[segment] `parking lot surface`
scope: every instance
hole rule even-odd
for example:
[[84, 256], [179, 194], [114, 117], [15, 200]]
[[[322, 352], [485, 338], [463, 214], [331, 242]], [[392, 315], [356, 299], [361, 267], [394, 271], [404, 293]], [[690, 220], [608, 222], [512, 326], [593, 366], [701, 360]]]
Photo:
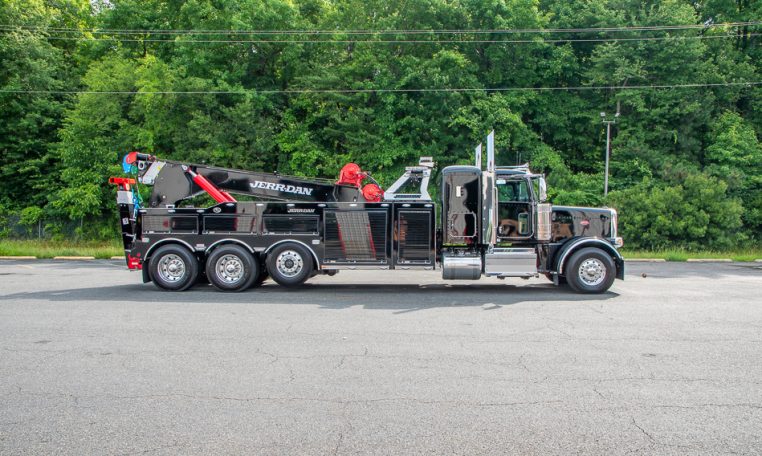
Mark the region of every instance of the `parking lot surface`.
[[762, 454], [762, 270], [758, 264], [628, 263], [628, 275], [604, 295], [579, 295], [557, 288], [544, 279], [445, 283], [435, 271], [344, 271], [334, 277], [318, 276], [299, 290], [286, 290], [269, 281], [261, 288], [238, 294], [219, 293], [204, 285], [182, 293], [161, 292], [116, 261], [66, 262], [40, 261], [2, 261], [0, 273], [0, 453], [9, 454], [497, 454]]

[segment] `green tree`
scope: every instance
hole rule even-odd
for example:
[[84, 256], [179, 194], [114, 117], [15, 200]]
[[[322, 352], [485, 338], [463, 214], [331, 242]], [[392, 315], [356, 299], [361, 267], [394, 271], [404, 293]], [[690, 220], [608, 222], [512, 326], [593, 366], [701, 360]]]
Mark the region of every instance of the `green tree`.
[[762, 147], [752, 126], [747, 123], [740, 115], [734, 112], [724, 112], [711, 127], [709, 135], [711, 142], [705, 151], [706, 170], [713, 175], [727, 184], [730, 195], [743, 201], [744, 210], [743, 219], [746, 230], [749, 235], [759, 240], [762, 235]]
[[[551, 199], [557, 204], [618, 205], [629, 246], [725, 246], [746, 236], [760, 242], [762, 203], [759, 136], [762, 131], [762, 88], [738, 86], [695, 88], [626, 89], [633, 86], [759, 81], [761, 77], [757, 27], [714, 27], [684, 30], [422, 34], [426, 30], [547, 29], [701, 24], [711, 16], [715, 22], [756, 20], [760, 2], [614, 0], [575, 2], [560, 0], [415, 0], [185, 0], [67, 0], [60, 2], [7, 0], [0, 5], [0, 23], [21, 26], [0, 32], [0, 203], [10, 218], [41, 216], [36, 208], [46, 205], [43, 217], [55, 230], [72, 221], [81, 223], [83, 236], [109, 236], [115, 231], [113, 190], [104, 182], [119, 170], [120, 155], [136, 149], [183, 161], [333, 178], [344, 163], [354, 160], [386, 185], [420, 155], [433, 155], [440, 167], [472, 161], [473, 148], [494, 127], [499, 165], [526, 161], [548, 175]], [[622, 113], [614, 127], [609, 200], [602, 198], [605, 131], [600, 122], [599, 111]], [[80, 89], [105, 93], [72, 95], [49, 93]], [[245, 33], [241, 30], [292, 31], [277, 35]], [[358, 35], [346, 30], [397, 31]], [[571, 90], [501, 90], [533, 87]], [[713, 231], [719, 226], [734, 232], [730, 236]], [[145, 92], [194, 92], [190, 94], [149, 94]], [[355, 94], [333, 89], [370, 90]], [[601, 85], [612, 89], [577, 89]]]
[[673, 247], [683, 247], [696, 250], [710, 248], [718, 249], [731, 248], [746, 238], [739, 230], [742, 225], [741, 215], [743, 208], [740, 202], [727, 196], [727, 185], [718, 179], [702, 174], [693, 174], [688, 176], [682, 184], [672, 186], [645, 180], [641, 184], [622, 191], [614, 192], [610, 195], [613, 204], [619, 211], [622, 223], [622, 234], [629, 246], [634, 248], [661, 249]]

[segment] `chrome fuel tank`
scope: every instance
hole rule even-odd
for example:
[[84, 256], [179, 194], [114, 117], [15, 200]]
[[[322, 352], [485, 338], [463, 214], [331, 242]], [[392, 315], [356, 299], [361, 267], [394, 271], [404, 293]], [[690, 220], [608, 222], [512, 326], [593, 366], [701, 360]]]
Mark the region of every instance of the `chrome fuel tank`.
[[480, 256], [474, 255], [454, 255], [444, 254], [442, 257], [442, 278], [445, 280], [476, 280], [481, 277], [482, 269], [482, 261]]

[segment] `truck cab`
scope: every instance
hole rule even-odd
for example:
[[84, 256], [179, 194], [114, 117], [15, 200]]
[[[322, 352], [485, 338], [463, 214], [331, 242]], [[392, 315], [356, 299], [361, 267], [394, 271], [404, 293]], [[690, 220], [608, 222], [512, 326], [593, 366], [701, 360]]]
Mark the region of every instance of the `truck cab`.
[[474, 166], [450, 166], [442, 170], [442, 224], [443, 230], [441, 254], [442, 273], [445, 279], [474, 280], [484, 276], [503, 278], [512, 277], [530, 278], [542, 274], [557, 284], [566, 282], [577, 292], [598, 293], [607, 290], [616, 278], [622, 279], [624, 275], [624, 262], [617, 249], [623, 244], [617, 233], [617, 214], [614, 209], [553, 206], [547, 202], [546, 182], [543, 175], [532, 173], [527, 165], [500, 167], [494, 166], [494, 149], [492, 135], [488, 137], [486, 170], [481, 168], [481, 146], [476, 149], [476, 162]]

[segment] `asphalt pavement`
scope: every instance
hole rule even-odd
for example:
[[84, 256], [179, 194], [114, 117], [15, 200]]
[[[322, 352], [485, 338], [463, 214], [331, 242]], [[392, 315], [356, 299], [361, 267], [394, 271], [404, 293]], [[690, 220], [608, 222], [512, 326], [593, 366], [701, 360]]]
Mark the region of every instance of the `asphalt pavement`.
[[627, 263], [628, 275], [604, 295], [577, 295], [544, 279], [443, 282], [436, 271], [344, 271], [334, 277], [317, 276], [300, 290], [286, 290], [269, 281], [263, 287], [238, 294], [220, 293], [205, 285], [180, 293], [161, 292], [116, 261], [63, 262], [43, 261], [0, 261], [0, 454], [376, 454], [391, 455], [410, 454], [762, 454], [762, 263]]

